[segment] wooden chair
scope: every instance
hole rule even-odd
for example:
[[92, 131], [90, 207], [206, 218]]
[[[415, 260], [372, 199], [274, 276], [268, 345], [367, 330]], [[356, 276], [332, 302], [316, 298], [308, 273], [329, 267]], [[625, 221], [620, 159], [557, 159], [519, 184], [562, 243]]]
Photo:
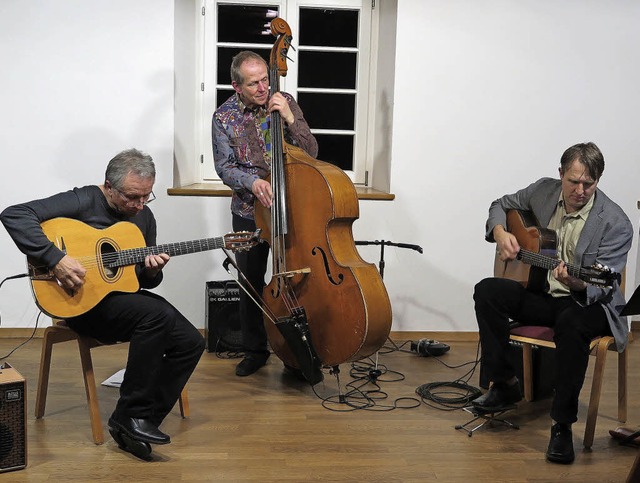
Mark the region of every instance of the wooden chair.
[[[89, 412], [94, 442], [98, 445], [104, 443], [104, 432], [100, 412], [91, 354], [91, 349], [105, 345], [96, 339], [79, 334], [66, 325], [64, 320], [54, 319], [53, 324], [45, 329], [43, 339], [39, 376], [35, 408], [35, 416], [38, 420], [44, 416], [51, 363], [53, 344], [75, 340], [78, 344]], [[188, 393], [185, 387], [180, 397], [179, 402], [181, 415], [184, 419], [189, 416], [190, 412], [188, 401]]]
[[[585, 448], [590, 448], [593, 443], [596, 423], [602, 386], [604, 378], [604, 368], [608, 351], [617, 351], [614, 338], [610, 336], [603, 336], [592, 340], [590, 345], [591, 353], [596, 358], [590, 395], [583, 443]], [[553, 340], [554, 333], [552, 328], [537, 326], [520, 326], [512, 329], [510, 339], [522, 343], [523, 353], [523, 361], [524, 397], [526, 401], [532, 401], [534, 397], [533, 391], [532, 352], [532, 346], [555, 348]], [[621, 423], [626, 421], [627, 409], [627, 368], [628, 364], [627, 351], [618, 353], [618, 419]]]
[[[585, 448], [590, 448], [593, 442], [604, 374], [607, 351], [617, 351], [615, 341], [612, 336], [604, 336], [593, 339], [590, 344], [590, 354], [596, 358], [591, 389], [583, 443]], [[524, 396], [525, 401], [532, 401], [534, 397], [533, 390], [533, 375], [532, 350], [533, 346], [547, 347], [555, 349], [554, 332], [552, 328], [541, 326], [529, 326], [518, 326], [511, 329], [510, 339], [522, 344]], [[626, 421], [627, 411], [627, 370], [628, 364], [627, 351], [618, 354], [618, 420], [622, 422]], [[505, 264], [496, 257], [494, 272], [495, 276], [505, 276]], [[521, 274], [517, 277], [506, 276], [526, 284], [526, 275]], [[620, 287], [624, 294], [625, 270], [622, 270]]]

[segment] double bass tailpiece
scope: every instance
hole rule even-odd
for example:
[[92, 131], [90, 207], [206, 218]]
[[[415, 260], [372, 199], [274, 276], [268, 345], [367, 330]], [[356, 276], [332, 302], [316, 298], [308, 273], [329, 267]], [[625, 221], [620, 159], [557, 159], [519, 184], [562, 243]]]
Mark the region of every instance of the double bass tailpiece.
[[321, 368], [322, 363], [313, 346], [304, 308], [298, 307], [292, 311], [291, 315], [287, 316], [279, 317], [275, 325], [287, 343], [297, 362], [300, 370], [307, 381], [312, 385], [314, 385], [322, 381], [324, 377]]

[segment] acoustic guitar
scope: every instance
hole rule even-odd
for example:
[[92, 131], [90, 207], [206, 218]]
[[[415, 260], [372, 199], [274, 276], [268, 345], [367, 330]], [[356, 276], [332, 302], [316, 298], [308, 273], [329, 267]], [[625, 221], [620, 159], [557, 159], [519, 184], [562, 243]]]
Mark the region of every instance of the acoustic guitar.
[[50, 269], [27, 256], [28, 271], [32, 290], [37, 306], [49, 316], [59, 318], [68, 318], [80, 315], [95, 307], [104, 297], [113, 292], [125, 292], [132, 293], [139, 290], [139, 284], [135, 271], [135, 265], [144, 262], [147, 255], [165, 253], [172, 256], [223, 248], [234, 251], [247, 250], [261, 241], [259, 232], [237, 232], [218, 237], [166, 244], [148, 247], [140, 230], [135, 224], [128, 222], [119, 222], [105, 229], [97, 229], [77, 220], [65, 218], [55, 218], [41, 223], [44, 234], [61, 250], [81, 263], [86, 270], [85, 283], [80, 289], [74, 292], [62, 287]]
[[[529, 290], [539, 292], [544, 290], [548, 271], [556, 268], [560, 262], [557, 256], [557, 236], [554, 230], [539, 227], [535, 216], [530, 211], [510, 210], [507, 213], [507, 230], [515, 236], [521, 248], [517, 256], [516, 260], [504, 262], [496, 255], [494, 269], [494, 275], [498, 277], [507, 278], [518, 281]], [[611, 287], [616, 280], [620, 284], [621, 275], [600, 264], [596, 264], [589, 267], [583, 267], [572, 264], [566, 263], [568, 273], [572, 276], [580, 279], [589, 284], [602, 287]]]

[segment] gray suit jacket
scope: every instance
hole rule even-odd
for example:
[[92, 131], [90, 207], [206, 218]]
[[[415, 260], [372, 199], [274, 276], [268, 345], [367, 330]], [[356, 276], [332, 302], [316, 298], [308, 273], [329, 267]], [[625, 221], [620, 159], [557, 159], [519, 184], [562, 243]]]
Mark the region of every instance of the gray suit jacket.
[[[619, 273], [625, 268], [627, 255], [632, 243], [633, 227], [623, 210], [600, 190], [596, 188], [594, 203], [578, 241], [574, 260], [568, 262], [582, 266], [589, 266], [598, 262]], [[500, 224], [506, 227], [506, 212], [511, 209], [526, 210], [533, 212], [542, 227], [547, 226], [555, 210], [561, 191], [561, 183], [559, 179], [543, 178], [513, 194], [503, 196], [492, 203], [489, 210], [489, 217], [486, 224], [486, 239], [491, 242], [495, 241], [492, 234], [494, 226]], [[628, 341], [629, 325], [626, 317], [618, 315], [626, 303], [617, 282], [612, 288], [604, 288], [588, 285], [585, 292], [572, 292], [571, 297], [582, 306], [598, 303], [604, 307], [618, 351], [624, 350]]]

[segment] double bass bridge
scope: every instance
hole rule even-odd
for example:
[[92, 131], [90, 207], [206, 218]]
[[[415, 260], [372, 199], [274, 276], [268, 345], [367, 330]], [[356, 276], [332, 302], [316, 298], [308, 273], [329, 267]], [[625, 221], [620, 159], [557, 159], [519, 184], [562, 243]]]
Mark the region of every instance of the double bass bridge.
[[311, 268], [307, 267], [299, 269], [283, 272], [278, 273], [274, 275], [274, 277], [287, 278], [292, 278], [296, 275], [305, 275], [311, 273]]

